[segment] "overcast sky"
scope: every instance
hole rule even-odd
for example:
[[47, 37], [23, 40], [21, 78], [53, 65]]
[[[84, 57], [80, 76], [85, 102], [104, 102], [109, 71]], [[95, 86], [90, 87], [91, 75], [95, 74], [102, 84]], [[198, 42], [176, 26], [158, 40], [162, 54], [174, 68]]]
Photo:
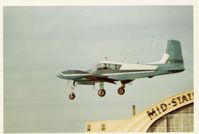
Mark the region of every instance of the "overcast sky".
[[[137, 113], [149, 106], [158, 102], [165, 98], [193, 88], [193, 15], [192, 6], [125, 6], [85, 7], [69, 7], [4, 7], [3, 13], [4, 17], [3, 24], [4, 32], [3, 36], [4, 40], [4, 126], [5, 132], [84, 132], [84, 125], [85, 121], [98, 120], [124, 119], [131, 117], [131, 105], [136, 104]], [[78, 69], [85, 70], [89, 69], [107, 56], [108, 60], [121, 61], [132, 63], [141, 62], [139, 63], [158, 61], [161, 57], [168, 39], [176, 39], [181, 41], [182, 48], [186, 71], [180, 73], [155, 77], [151, 79], [146, 78], [135, 80], [131, 85], [127, 85], [125, 95], [121, 96], [117, 94], [118, 85], [105, 84], [105, 88], [107, 92], [106, 96], [101, 98], [97, 95], [98, 83], [94, 90], [92, 86], [78, 85], [75, 90], [76, 98], [74, 101], [69, 101], [68, 96], [70, 89], [67, 85], [67, 81], [57, 78], [56, 74], [61, 71], [69, 69]]]

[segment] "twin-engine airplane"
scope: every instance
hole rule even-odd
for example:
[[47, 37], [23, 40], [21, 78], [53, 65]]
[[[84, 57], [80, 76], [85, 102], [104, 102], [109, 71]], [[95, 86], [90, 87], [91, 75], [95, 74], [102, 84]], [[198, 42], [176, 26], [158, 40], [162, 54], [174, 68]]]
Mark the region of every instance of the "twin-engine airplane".
[[76, 82], [77, 84], [90, 85], [95, 85], [95, 83], [100, 83], [100, 88], [98, 91], [98, 95], [101, 97], [105, 96], [106, 92], [104, 88], [104, 82], [108, 82], [111, 83], [116, 84], [116, 80], [121, 82], [121, 87], [118, 88], [118, 94], [122, 96], [125, 92], [125, 84], [129, 83], [136, 79], [146, 77], [151, 78], [155, 76], [168, 74], [177, 73], [184, 71], [184, 64], [182, 55], [180, 42], [176, 40], [168, 40], [165, 51], [160, 61], [146, 64], [139, 64], [123, 63], [107, 61], [103, 61], [99, 63], [93, 68], [89, 70], [85, 71], [77, 70], [71, 70], [63, 71], [57, 74], [57, 78], [58, 77], [62, 79], [73, 80], [73, 86], [70, 88], [72, 89], [70, 95], [69, 93], [69, 97], [72, 101], [75, 97], [74, 90], [75, 85], [76, 87]]

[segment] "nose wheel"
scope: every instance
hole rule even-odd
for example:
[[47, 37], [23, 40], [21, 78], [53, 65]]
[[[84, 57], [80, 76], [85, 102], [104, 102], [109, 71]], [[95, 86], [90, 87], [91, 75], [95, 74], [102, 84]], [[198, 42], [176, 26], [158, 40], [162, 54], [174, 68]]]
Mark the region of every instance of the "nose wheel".
[[75, 88], [76, 84], [75, 86], [75, 81], [73, 81], [73, 86], [71, 88], [71, 93], [69, 94], [69, 98], [70, 100], [74, 100], [75, 98], [76, 97], [74, 92]]
[[70, 100], [74, 100], [75, 99], [75, 95], [73, 91], [72, 93], [69, 94], [69, 98]]

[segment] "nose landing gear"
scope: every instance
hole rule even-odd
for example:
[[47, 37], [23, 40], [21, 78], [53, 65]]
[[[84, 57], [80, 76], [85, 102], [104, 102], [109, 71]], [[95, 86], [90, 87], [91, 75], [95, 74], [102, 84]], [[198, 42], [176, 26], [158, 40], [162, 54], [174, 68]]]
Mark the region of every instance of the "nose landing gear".
[[70, 100], [74, 100], [75, 98], [76, 97], [74, 92], [75, 88], [76, 84], [75, 86], [75, 81], [73, 81], [73, 86], [71, 88], [71, 93], [69, 94], [69, 98]]
[[75, 99], [75, 95], [73, 91], [72, 93], [69, 94], [69, 98], [70, 100], [74, 100]]

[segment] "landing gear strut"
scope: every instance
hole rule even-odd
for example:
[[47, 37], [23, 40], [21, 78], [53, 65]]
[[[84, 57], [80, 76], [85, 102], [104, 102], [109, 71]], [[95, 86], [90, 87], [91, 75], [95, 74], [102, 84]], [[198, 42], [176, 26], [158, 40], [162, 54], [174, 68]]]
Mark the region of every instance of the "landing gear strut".
[[105, 89], [104, 88], [104, 83], [102, 82], [100, 82], [100, 89], [98, 90], [98, 94], [100, 97], [104, 97], [106, 93]]
[[121, 87], [118, 88], [118, 93], [119, 95], [123, 95], [125, 92], [125, 84], [132, 82], [134, 80], [123, 80], [125, 81], [121, 81]]

